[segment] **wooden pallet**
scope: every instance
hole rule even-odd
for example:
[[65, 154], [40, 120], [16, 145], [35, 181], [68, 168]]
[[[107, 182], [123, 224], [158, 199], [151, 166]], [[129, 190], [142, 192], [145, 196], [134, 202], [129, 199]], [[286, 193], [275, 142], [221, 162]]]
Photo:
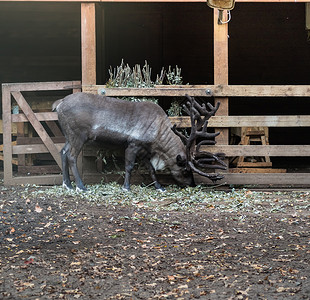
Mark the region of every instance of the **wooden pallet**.
[[[241, 138], [240, 145], [269, 145], [268, 127], [243, 127], [241, 130]], [[237, 163], [237, 168], [263, 168], [272, 167], [272, 163], [269, 156], [259, 157], [251, 157], [239, 156]]]
[[[250, 157], [240, 156], [237, 161], [237, 168], [230, 170], [230, 173], [286, 173], [286, 169], [276, 169], [272, 168], [272, 163], [269, 156], [254, 157]], [[241, 138], [240, 145], [269, 145], [269, 134], [268, 127], [242, 127], [241, 130]]]

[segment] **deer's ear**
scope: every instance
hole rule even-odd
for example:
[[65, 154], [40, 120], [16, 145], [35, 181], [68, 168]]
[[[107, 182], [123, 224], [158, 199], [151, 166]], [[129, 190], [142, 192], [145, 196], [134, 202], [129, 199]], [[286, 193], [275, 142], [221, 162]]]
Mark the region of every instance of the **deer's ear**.
[[182, 158], [182, 157], [181, 155], [177, 155], [176, 159], [177, 165], [181, 167], [185, 167], [186, 163], [186, 158]]

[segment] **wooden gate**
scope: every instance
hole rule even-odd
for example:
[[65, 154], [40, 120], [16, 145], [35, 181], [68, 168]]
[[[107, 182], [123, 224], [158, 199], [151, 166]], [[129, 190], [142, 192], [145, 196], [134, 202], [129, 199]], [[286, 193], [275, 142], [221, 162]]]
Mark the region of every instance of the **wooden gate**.
[[[59, 184], [62, 182], [61, 169], [61, 161], [59, 152], [64, 143], [64, 139], [61, 135], [61, 132], [54, 122], [57, 120], [57, 113], [51, 111], [51, 106], [44, 112], [35, 112], [29, 103], [24, 97], [23, 92], [35, 92], [68, 90], [74, 92], [80, 91], [81, 81], [64, 81], [62, 82], [17, 83], [11, 84], [2, 84], [3, 127], [3, 150], [4, 172], [4, 184], [10, 185], [19, 184]], [[41, 174], [36, 176], [20, 176], [18, 171], [17, 176], [13, 176], [13, 155], [17, 155], [19, 162], [23, 160], [22, 157], [25, 155], [37, 154], [50, 153], [56, 164], [54, 170], [59, 171], [58, 174], [48, 174], [48, 168], [44, 171], [45, 175]], [[18, 144], [18, 137], [17, 141], [13, 141], [12, 134], [12, 124], [16, 123], [23, 126], [17, 126], [17, 136], [19, 128], [23, 128], [25, 123], [31, 124], [34, 131], [38, 136], [31, 139], [24, 139], [23, 144]], [[16, 102], [15, 112], [12, 108], [12, 100]], [[45, 122], [48, 126], [48, 130], [41, 122]], [[42, 171], [37, 173], [43, 173]]]

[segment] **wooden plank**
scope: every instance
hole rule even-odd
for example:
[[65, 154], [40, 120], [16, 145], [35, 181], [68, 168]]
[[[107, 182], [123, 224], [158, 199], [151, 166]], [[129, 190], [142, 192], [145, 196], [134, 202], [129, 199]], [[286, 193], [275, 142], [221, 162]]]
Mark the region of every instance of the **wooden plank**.
[[[224, 179], [218, 183], [223, 183], [239, 185], [264, 185], [271, 186], [269, 185], [278, 186], [282, 185], [297, 186], [310, 186], [309, 179], [309, 173], [264, 173], [260, 174], [254, 173], [247, 173], [241, 174], [235, 173], [226, 173]], [[60, 185], [62, 182], [62, 175], [41, 175], [39, 176], [33, 176], [15, 177], [11, 179], [6, 183], [9, 185], [25, 184], [48, 185]], [[211, 182], [207, 178], [195, 175], [195, 179], [197, 184], [210, 184]], [[98, 174], [96, 174], [96, 178], [98, 178]]]
[[58, 126], [57, 125], [55, 121], [47, 121], [45, 122], [46, 124], [49, 128], [55, 137], [56, 136], [62, 136], [62, 132]]
[[[38, 121], [54, 121], [58, 120], [58, 116], [56, 112], [43, 112], [39, 113], [34, 113], [34, 114]], [[21, 113], [19, 114], [13, 114], [11, 118], [12, 118], [12, 122], [28, 122], [28, 120], [25, 114]]]
[[[225, 178], [217, 183], [223, 183], [239, 185], [265, 185], [269, 186], [271, 185], [278, 186], [282, 185], [289, 186], [293, 185], [300, 186], [310, 186], [310, 182], [309, 179], [310, 173], [224, 173]], [[210, 180], [204, 177], [195, 174], [195, 180], [197, 184], [210, 184]]]
[[[18, 143], [16, 144], [21, 145], [30, 145], [39, 144], [43, 144], [43, 142], [40, 137], [19, 137], [17, 140]], [[63, 136], [60, 136], [56, 137], [51, 137], [52, 141], [57, 144], [58, 143], [65, 143], [65, 137]]]
[[12, 117], [11, 110], [11, 96], [9, 88], [6, 86], [2, 85], [2, 101], [3, 123], [3, 128], [6, 128], [3, 132], [3, 145], [4, 167], [4, 184], [7, 184], [11, 179], [13, 175], [12, 164], [12, 135], [11, 137], [12, 128], [11, 115]]
[[95, 7], [95, 3], [81, 3], [81, 40], [82, 46], [81, 44], [82, 58], [82, 81], [83, 85], [86, 84], [96, 84], [96, 36]]
[[[13, 146], [13, 154], [26, 154], [43, 153], [49, 153], [49, 151], [47, 147], [43, 144], [35, 144], [31, 145], [19, 145]], [[58, 155], [64, 144], [65, 143], [57, 143], [59, 144], [55, 144], [55, 146], [58, 152]]]
[[237, 163], [237, 167], [239, 168], [240, 167], [251, 168], [268, 167], [272, 167], [272, 163], [270, 162], [243, 162], [245, 161]]
[[[24, 137], [25, 135], [26, 127], [26, 125], [28, 130], [28, 123], [16, 123], [18, 131], [17, 134], [17, 140], [16, 138], [17, 144], [19, 139]], [[18, 165], [21, 166], [26, 165], [26, 156], [24, 155], [18, 155]], [[15, 124], [14, 122], [13, 124]]]
[[[282, 115], [280, 116], [214, 116], [209, 119], [208, 127], [230, 128], [231, 127], [310, 127], [310, 115], [298, 115], [286, 116]], [[191, 126], [189, 117], [170, 117], [171, 123], [176, 125], [181, 128], [186, 128]]]
[[58, 185], [62, 184], [62, 175], [42, 175], [38, 176], [22, 176], [11, 178], [9, 181], [8, 179], [6, 185], [16, 185], [27, 184], [46, 185]]
[[[188, 3], [194, 2], [192, 3], [199, 2], [207, 2], [204, 0], [10, 0], [12, 2], [79, 2], [95, 2], [93, 3], [105, 2], [143, 2], [190, 2]], [[301, 2], [299, 3], [310, 1], [308, 0], [236, 0], [236, 2], [242, 2], [246, 3], [251, 2], [264, 2], [268, 3], [268, 2], [272, 3], [274, 2], [278, 3], [285, 2], [283, 3], [294, 2], [296, 3]], [[8, 0], [0, 0], [0, 2], [7, 2]]]
[[126, 96], [184, 96], [188, 94], [192, 96], [207, 96], [206, 92], [206, 88], [212, 87], [214, 86], [198, 86], [194, 85], [174, 86], [156, 86], [153, 88], [108, 88], [104, 85], [83, 85], [82, 89], [84, 93], [85, 92], [95, 94], [103, 94], [107, 96], [119, 97]]
[[57, 174], [61, 173], [61, 170], [58, 165], [40, 165], [38, 166], [19, 166], [18, 168], [18, 172], [20, 175], [24, 175], [26, 174], [29, 176], [33, 175], [37, 175], [42, 174], [40, 175], [49, 174]]
[[306, 29], [309, 30], [310, 30], [310, 0], [309, 3], [306, 4], [306, 15], [305, 19], [306, 23]]
[[39, 136], [42, 140], [57, 163], [60, 168], [61, 168], [61, 159], [59, 153], [59, 151], [54, 144], [52, 140], [49, 136], [40, 122], [36, 117], [34, 113], [31, 109], [29, 105], [24, 98], [20, 92], [12, 92], [12, 94], [19, 106], [27, 117], [29, 121], [36, 131]]
[[[218, 23], [219, 10], [214, 9], [214, 64], [214, 85], [228, 85], [228, 23], [222, 24]], [[217, 97], [213, 100], [216, 102], [220, 102], [220, 106], [216, 114], [218, 116], [227, 116], [229, 113], [229, 100], [227, 97], [223, 98], [217, 98]], [[220, 132], [220, 135], [216, 138], [217, 144], [229, 144], [229, 129], [215, 128], [216, 131]], [[227, 21], [228, 16], [227, 11], [223, 11], [223, 22]]]
[[219, 84], [217, 85], [198, 85], [160, 86], [156, 86], [153, 88], [108, 88], [104, 85], [82, 85], [83, 92], [86, 92], [94, 94], [101, 94], [104, 92], [106, 96], [122, 97], [123, 96], [175, 96], [184, 97], [186, 93], [192, 96], [203, 97], [213, 96], [216, 97], [310, 97], [310, 85], [226, 85]]
[[286, 173], [286, 169], [282, 169], [266, 168], [232, 168], [228, 171], [231, 173]]
[[254, 3], [258, 2], [265, 3], [300, 3], [309, 2], [309, 0], [236, 0], [236, 2], [238, 2], [243, 3], [241, 2], [248, 3]]
[[214, 153], [221, 152], [225, 153], [227, 157], [244, 156], [261, 156], [284, 157], [310, 157], [310, 145], [217, 145], [215, 146], [204, 146], [204, 150]]
[[61, 90], [70, 90], [81, 86], [81, 81], [60, 81], [58, 82], [43, 82], [23, 83], [3, 83], [2, 86], [4, 87], [8, 87], [10, 91], [40, 91]]
[[224, 86], [218, 85], [213, 88], [213, 94], [220, 97], [224, 96], [235, 97], [310, 97], [310, 85], [226, 85]]

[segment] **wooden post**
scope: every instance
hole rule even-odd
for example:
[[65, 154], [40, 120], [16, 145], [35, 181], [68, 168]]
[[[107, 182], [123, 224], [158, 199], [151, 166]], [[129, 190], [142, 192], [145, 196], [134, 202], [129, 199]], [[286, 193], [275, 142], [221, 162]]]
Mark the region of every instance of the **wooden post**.
[[[214, 85], [228, 85], [228, 24], [218, 24], [218, 15], [219, 11], [216, 9], [214, 9]], [[219, 101], [221, 104], [219, 109], [217, 112], [217, 116], [223, 115], [228, 116], [228, 98], [215, 98], [215, 102]], [[229, 132], [228, 128], [226, 129], [215, 130], [221, 132], [221, 133], [216, 140], [218, 144], [225, 145], [229, 144]], [[225, 10], [223, 13], [223, 18], [224, 22], [227, 18], [227, 14]]]
[[11, 119], [12, 115], [11, 110], [11, 95], [9, 87], [5, 85], [2, 85], [2, 100], [3, 122], [3, 145], [4, 167], [4, 184], [9, 184], [13, 176], [12, 163], [12, 134], [11, 136], [12, 128], [12, 124]]
[[96, 85], [96, 32], [95, 7], [95, 3], [81, 3], [81, 36], [82, 68], [82, 85]]

